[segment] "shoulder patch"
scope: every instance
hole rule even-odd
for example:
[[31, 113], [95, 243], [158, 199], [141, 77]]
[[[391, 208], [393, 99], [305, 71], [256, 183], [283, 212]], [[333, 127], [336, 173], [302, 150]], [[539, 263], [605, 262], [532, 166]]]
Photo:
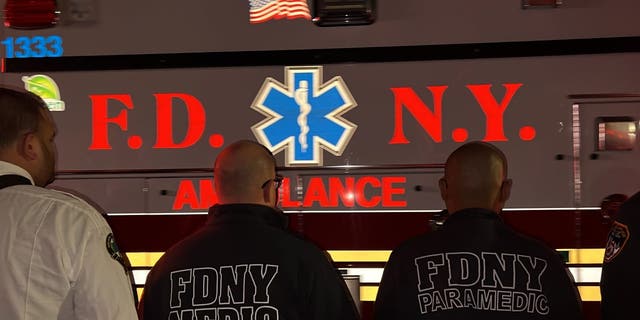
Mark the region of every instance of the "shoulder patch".
[[106, 238], [106, 248], [109, 254], [112, 258], [120, 263], [125, 269], [126, 271], [126, 267], [123, 256], [118, 247], [113, 235], [113, 233], [109, 233]]
[[607, 244], [605, 249], [604, 262], [609, 262], [612, 260], [622, 251], [630, 236], [630, 234], [628, 226], [617, 221], [614, 222], [608, 236]]

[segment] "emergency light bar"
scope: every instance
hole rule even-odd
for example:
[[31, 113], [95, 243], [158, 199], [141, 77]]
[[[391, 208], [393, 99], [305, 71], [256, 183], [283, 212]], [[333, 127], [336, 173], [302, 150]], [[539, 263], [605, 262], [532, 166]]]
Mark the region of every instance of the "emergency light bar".
[[58, 22], [59, 11], [58, 10], [56, 0], [31, 0], [27, 1], [21, 0], [7, 0], [4, 9], [4, 26], [17, 29], [36, 29], [47, 28], [55, 26]]
[[376, 9], [375, 0], [315, 0], [313, 6], [313, 17], [312, 21], [319, 26], [332, 26], [361, 25], [370, 24], [374, 22], [376, 17]]

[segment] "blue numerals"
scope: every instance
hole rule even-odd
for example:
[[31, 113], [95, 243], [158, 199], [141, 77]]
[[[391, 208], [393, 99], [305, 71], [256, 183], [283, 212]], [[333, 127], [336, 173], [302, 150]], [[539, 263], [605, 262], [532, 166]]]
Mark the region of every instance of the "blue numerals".
[[23, 36], [15, 38], [11, 37], [8, 37], [4, 40], [0, 42], [5, 48], [5, 58], [31, 58], [54, 57], [60, 57], [63, 53], [62, 40], [61, 36], [53, 35], [51, 36], [37, 36], [29, 37]]

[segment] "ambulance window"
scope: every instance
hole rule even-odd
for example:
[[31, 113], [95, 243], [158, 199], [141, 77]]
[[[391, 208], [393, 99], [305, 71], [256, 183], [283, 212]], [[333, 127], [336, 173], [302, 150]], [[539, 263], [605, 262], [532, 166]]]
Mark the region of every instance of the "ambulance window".
[[597, 151], [618, 151], [633, 150], [636, 143], [636, 135], [638, 123], [636, 120], [630, 117], [601, 117], [596, 119], [597, 137]]

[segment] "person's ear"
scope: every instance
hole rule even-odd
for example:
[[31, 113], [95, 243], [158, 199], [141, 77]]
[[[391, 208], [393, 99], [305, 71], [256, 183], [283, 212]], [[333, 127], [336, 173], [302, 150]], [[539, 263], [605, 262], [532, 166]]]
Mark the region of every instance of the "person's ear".
[[441, 178], [440, 178], [438, 183], [440, 191], [441, 197], [445, 202], [448, 196], [448, 187], [446, 179], [443, 177]]
[[502, 203], [505, 203], [510, 197], [511, 190], [512, 186], [512, 179], [507, 179], [503, 181], [503, 182], [500, 189], [500, 199]]
[[271, 191], [273, 189], [272, 182], [270, 180], [264, 188], [262, 188], [262, 192], [263, 202], [267, 204], [272, 204], [273, 202], [273, 197], [275, 197]]
[[36, 133], [26, 133], [20, 140], [17, 146], [18, 150], [18, 154], [25, 159], [29, 161], [32, 161], [37, 159], [39, 155], [39, 147], [38, 138]]

